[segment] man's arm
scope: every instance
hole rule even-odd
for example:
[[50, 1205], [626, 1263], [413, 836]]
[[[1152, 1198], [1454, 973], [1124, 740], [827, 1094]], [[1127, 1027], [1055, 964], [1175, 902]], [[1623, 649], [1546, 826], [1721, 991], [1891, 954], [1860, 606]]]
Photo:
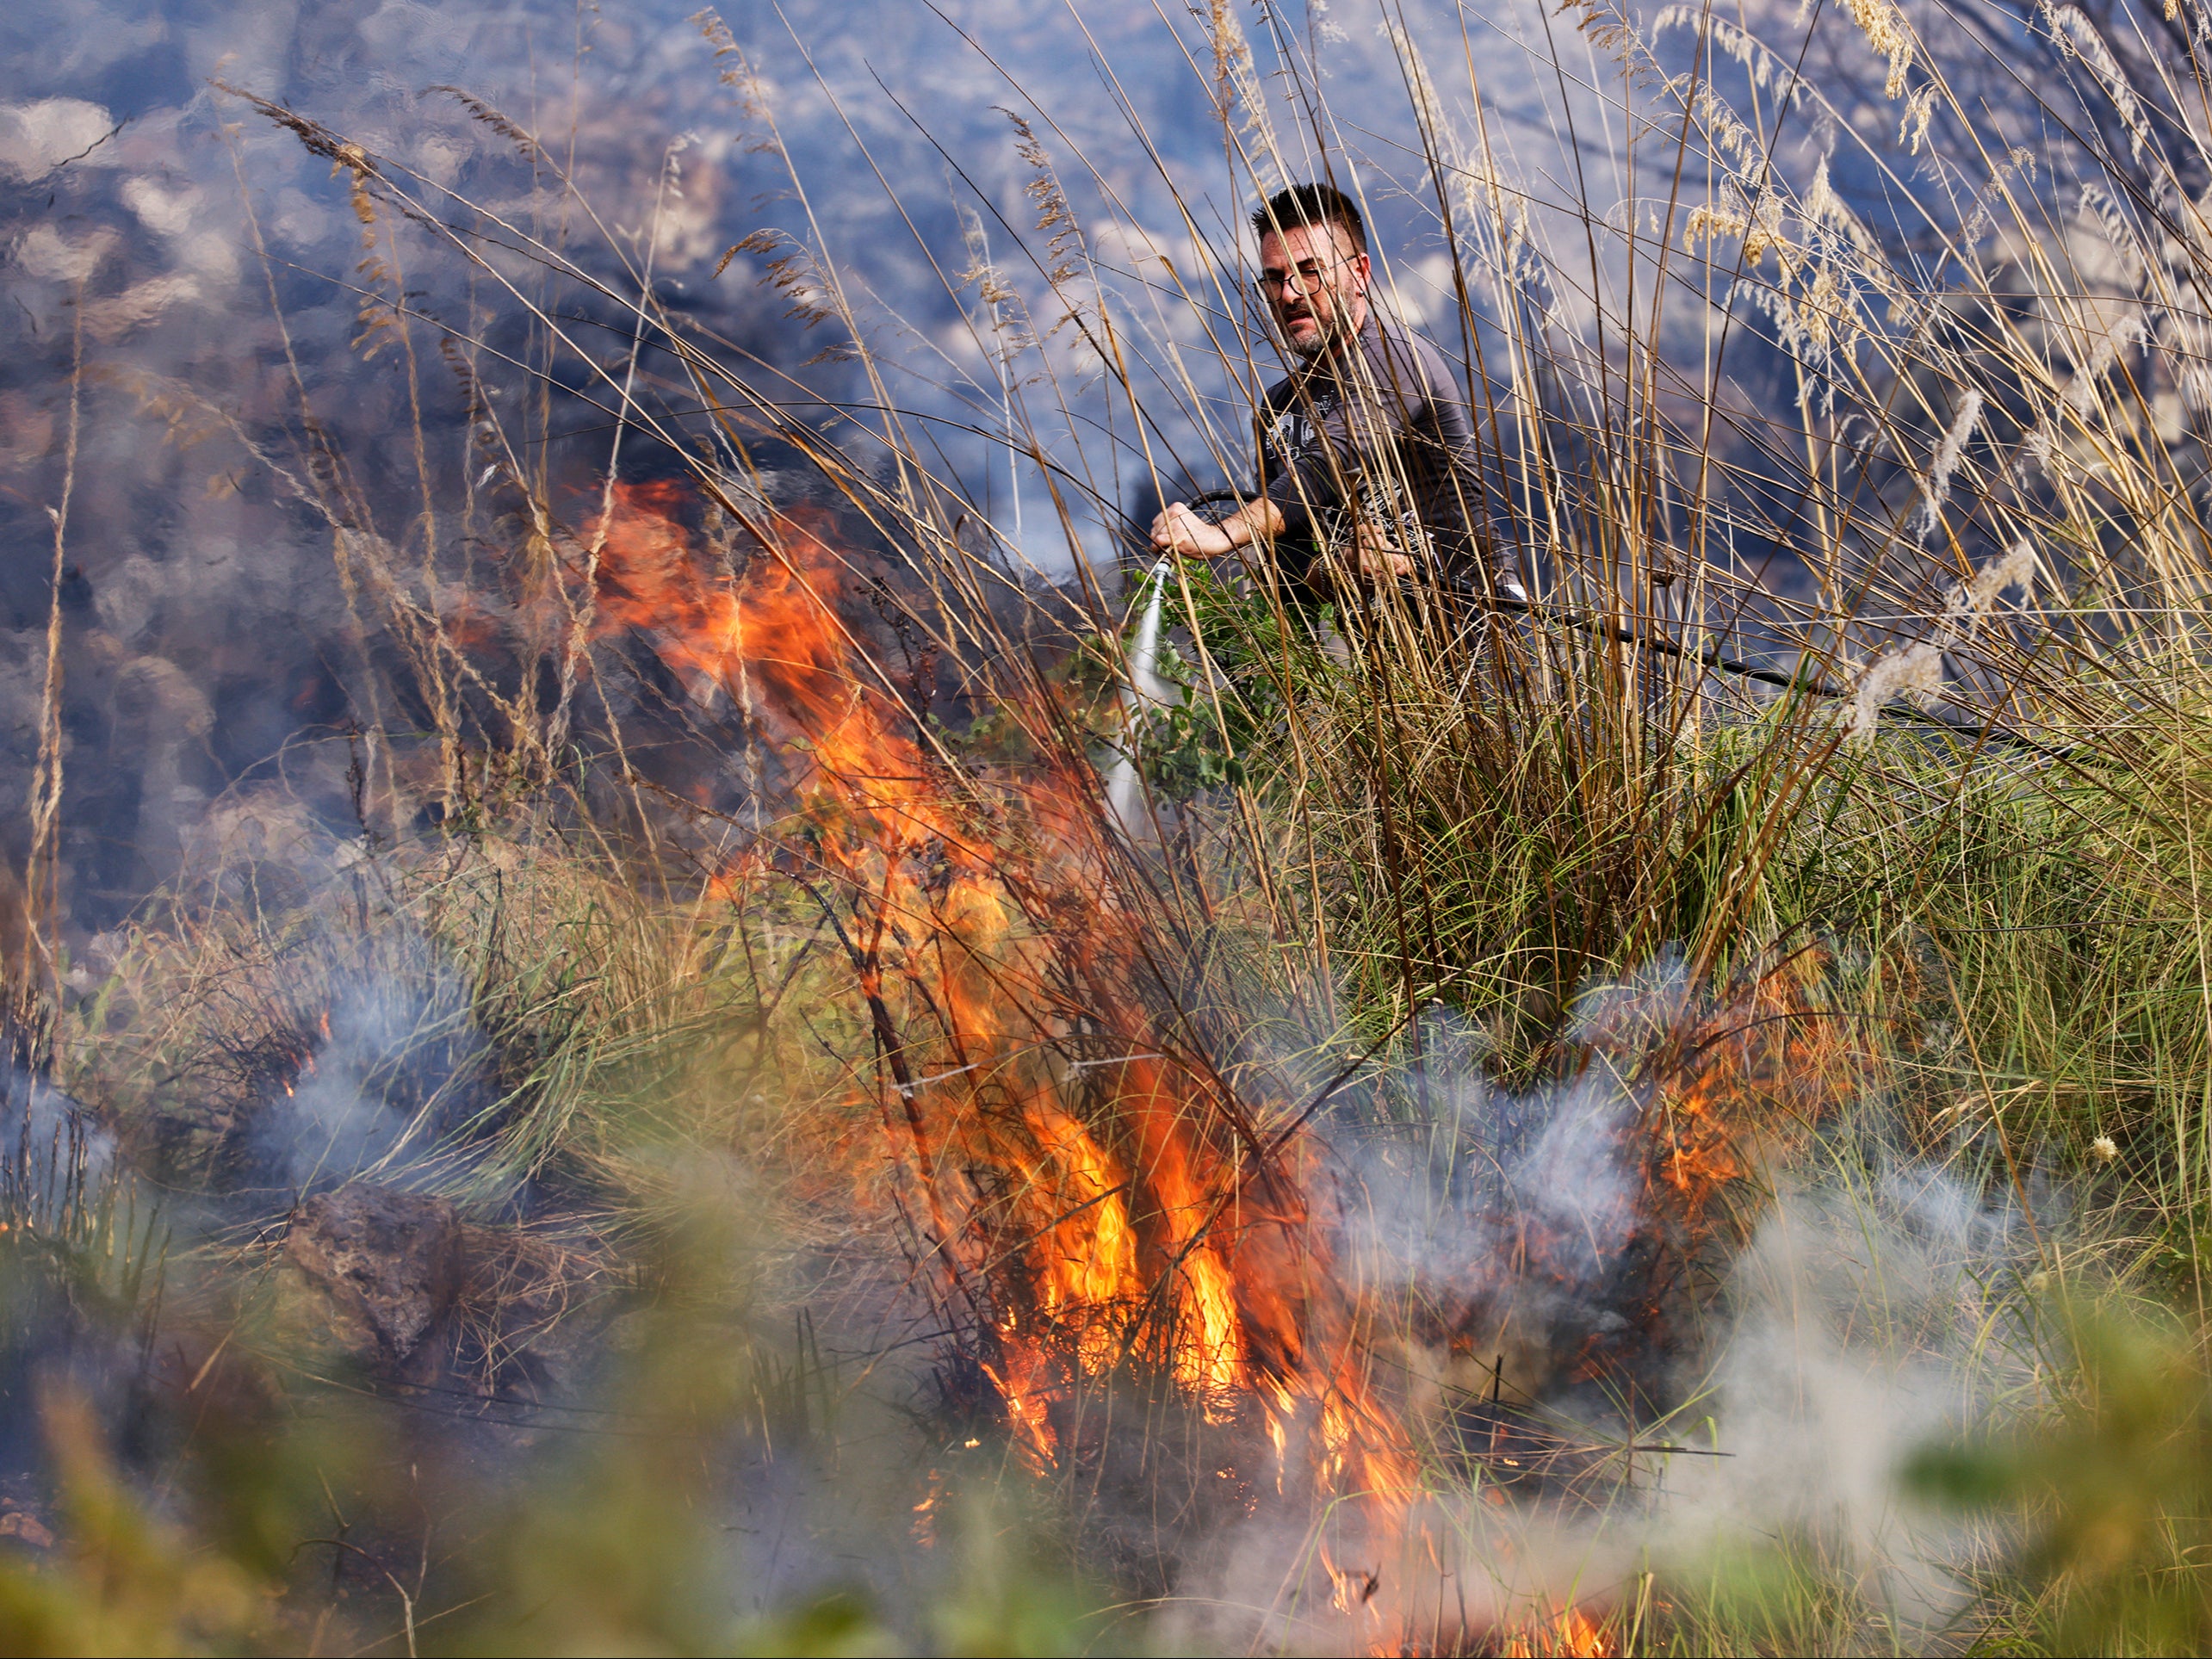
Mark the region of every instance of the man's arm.
[[1171, 503], [1153, 522], [1151, 541], [1154, 548], [1188, 557], [1221, 557], [1262, 538], [1271, 540], [1283, 535], [1287, 522], [1275, 503], [1263, 496], [1216, 523], [1208, 521], [1184, 502]]
[[[1220, 557], [1262, 536], [1271, 539], [1281, 535], [1286, 527], [1285, 517], [1274, 503], [1263, 496], [1217, 523], [1207, 521], [1183, 503], [1174, 503], [1155, 520], [1151, 543], [1156, 548], [1194, 557]], [[1372, 579], [1404, 577], [1415, 573], [1415, 562], [1397, 548], [1380, 529], [1363, 523], [1359, 529], [1355, 551], [1359, 573]]]

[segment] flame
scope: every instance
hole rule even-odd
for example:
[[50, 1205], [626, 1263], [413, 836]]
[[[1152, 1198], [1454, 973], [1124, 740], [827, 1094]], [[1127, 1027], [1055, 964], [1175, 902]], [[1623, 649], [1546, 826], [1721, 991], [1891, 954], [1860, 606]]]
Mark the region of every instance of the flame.
[[1570, 1605], [1552, 1619], [1509, 1637], [1498, 1650], [1509, 1659], [1550, 1659], [1556, 1655], [1571, 1659], [1610, 1659], [1620, 1650], [1608, 1628], [1577, 1606]]
[[1373, 1600], [1381, 1582], [1379, 1569], [1339, 1566], [1324, 1544], [1318, 1551], [1320, 1561], [1331, 1582], [1331, 1603], [1340, 1613], [1350, 1614], [1364, 1611]]
[[[617, 486], [608, 514], [586, 527], [596, 628], [644, 638], [697, 706], [731, 705], [782, 759], [798, 827], [778, 855], [757, 847], [713, 875], [709, 893], [734, 903], [793, 865], [832, 918], [874, 1030], [877, 1074], [860, 1081], [871, 1096], [948, 1305], [974, 1309], [975, 1362], [996, 1393], [1015, 1452], [1039, 1474], [1062, 1466], [1082, 1427], [1069, 1406], [1081, 1381], [1133, 1363], [1162, 1371], [1211, 1422], [1250, 1424], [1286, 1496], [1309, 1487], [1332, 1515], [1365, 1509], [1372, 1524], [1347, 1547], [1364, 1552], [1403, 1525], [1422, 1489], [1406, 1424], [1367, 1385], [1369, 1315], [1332, 1269], [1315, 1142], [1303, 1132], [1267, 1137], [1265, 1106], [1235, 1099], [1202, 1063], [1177, 1057], [1142, 995], [1145, 937], [1116, 888], [1094, 779], [1080, 758], [982, 777], [947, 765], [879, 678], [837, 608], [845, 578], [827, 515], [788, 511], [740, 578], [710, 568], [681, 523], [682, 486]], [[1802, 1121], [1839, 1060], [1765, 1014], [1789, 1009], [1794, 989], [1786, 980], [1707, 1015], [1656, 1080], [1659, 1111], [1639, 1115], [1651, 1213], [1686, 1239], [1700, 1235], [1713, 1199], [1748, 1167], [1734, 1130], [1750, 1095], [1794, 1101]], [[1505, 1652], [1610, 1653], [1604, 1627], [1572, 1606]], [[1336, 1600], [1371, 1609], [1380, 1574], [1331, 1568]], [[1531, 1238], [1524, 1252], [1540, 1272], [1546, 1242]]]
[[933, 1469], [928, 1475], [926, 1492], [922, 1499], [912, 1506], [912, 1513], [915, 1519], [911, 1524], [912, 1535], [922, 1547], [933, 1547], [937, 1541], [938, 1511], [943, 1495], [943, 1476], [941, 1471]]
[[1809, 1126], [1846, 1094], [1854, 1080], [1855, 1062], [1843, 1039], [1841, 1022], [1815, 1018], [1806, 993], [1819, 963], [1809, 954], [1726, 997], [1691, 1029], [1679, 1046], [1689, 1058], [1661, 1080], [1661, 1111], [1651, 1129], [1652, 1173], [1668, 1190], [1678, 1214], [1694, 1229], [1702, 1228], [1707, 1205], [1748, 1172], [1747, 1154], [1739, 1140], [1741, 1124]]
[[1010, 1325], [1003, 1332], [1009, 1340], [1002, 1345], [1007, 1359], [1001, 1367], [982, 1361], [982, 1368], [1001, 1397], [1017, 1449], [1034, 1473], [1045, 1473], [1055, 1464], [1059, 1449], [1058, 1437], [1048, 1413], [1054, 1388], [1045, 1351], [1039, 1346], [1020, 1340], [1019, 1328]]
[[[1153, 1018], [1137, 995], [1143, 940], [1118, 903], [1102, 853], [1094, 782], [1073, 766], [1040, 765], [1019, 780], [994, 779], [989, 800], [922, 748], [912, 716], [867, 672], [836, 607], [842, 574], [824, 517], [790, 512], [740, 581], [710, 572], [681, 523], [682, 486], [617, 486], [610, 511], [586, 531], [599, 552], [592, 596], [599, 629], [641, 635], [699, 706], [728, 699], [786, 759], [811, 855], [841, 896], [839, 922], [889, 1077], [878, 1088], [883, 1117], [957, 1293], [989, 1309], [983, 1365], [1024, 1457], [1043, 1468], [1063, 1452], [1053, 1411], [1074, 1379], [1132, 1361], [1161, 1365], [1215, 1422], [1258, 1400], [1281, 1478], [1290, 1464], [1292, 1422], [1310, 1423], [1318, 1480], [1408, 1496], [1415, 1484], [1402, 1433], [1366, 1403], [1341, 1340], [1350, 1324], [1310, 1239], [1296, 1144], [1267, 1150], [1229, 1118], [1218, 1084], [1162, 1053]], [[1069, 1068], [1068, 1028], [1080, 1014], [1099, 1056]], [[722, 871], [716, 891], [734, 898], [747, 884]]]

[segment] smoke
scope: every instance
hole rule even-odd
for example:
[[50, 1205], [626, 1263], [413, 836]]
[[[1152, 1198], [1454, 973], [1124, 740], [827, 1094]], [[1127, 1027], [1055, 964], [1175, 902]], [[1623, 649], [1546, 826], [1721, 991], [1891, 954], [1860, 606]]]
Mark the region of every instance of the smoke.
[[1601, 1073], [1527, 1097], [1515, 1097], [1472, 1080], [1446, 1095], [1447, 1117], [1424, 1147], [1371, 1142], [1356, 1147], [1342, 1184], [1348, 1192], [1342, 1249], [1362, 1284], [1444, 1318], [1488, 1365], [1494, 1383], [1522, 1396], [1545, 1384], [1553, 1358], [1582, 1346], [1582, 1338], [1623, 1331], [1627, 1317], [1608, 1294], [1639, 1224], [1642, 1178], [1629, 1148], [1636, 1108], [1616, 1079]]
[[[1613, 1052], [1571, 1081], [1515, 1095], [1481, 1080], [1476, 1034], [1439, 1020], [1425, 1034], [1436, 1124], [1425, 1139], [1384, 1125], [1332, 1130], [1342, 1197], [1338, 1258], [1375, 1323], [1379, 1377], [1402, 1372], [1397, 1394], [1434, 1468], [1459, 1470], [1413, 1510], [1398, 1541], [1266, 1506], [1206, 1550], [1168, 1618], [1174, 1641], [1322, 1652], [1431, 1634], [1440, 1646], [1494, 1646], [1571, 1605], [1628, 1618], [1655, 1582], [1671, 1600], [1772, 1567], [1825, 1588], [1839, 1619], [1872, 1624], [1907, 1650], [1932, 1641], [1970, 1600], [1964, 1568], [1988, 1537], [1913, 1503], [1899, 1476], [1913, 1452], [2035, 1396], [2036, 1356], [2022, 1288], [2035, 1261], [2034, 1231], [2007, 1187], [1901, 1151], [1879, 1104], [1848, 1104], [1807, 1154], [1751, 1172], [1748, 1182], [1772, 1182], [1747, 1236], [1702, 1253], [1703, 1280], [1655, 1250], [1651, 1179], [1632, 1130], [1652, 1098], [1616, 1060], [1705, 1011], [1671, 962], [1626, 982], [1584, 993], [1577, 1031]], [[1370, 1600], [1332, 1595], [1347, 1566], [1380, 1575]]]
[[[83, 394], [85, 431], [65, 552], [63, 905], [81, 943], [179, 872], [196, 814], [305, 737], [427, 719], [375, 683], [395, 665], [375, 604], [348, 604], [333, 543], [358, 536], [398, 566], [493, 565], [524, 539], [516, 494], [472, 437], [468, 397], [440, 350], [457, 341], [468, 373], [511, 414], [532, 391], [502, 360], [528, 356], [533, 329], [520, 304], [422, 227], [362, 223], [341, 175], [221, 88], [284, 102], [363, 149], [465, 234], [481, 221], [443, 189], [546, 235], [622, 291], [649, 247], [659, 298], [723, 342], [796, 417], [855, 443], [846, 409], [861, 387], [830, 334], [791, 318], [764, 256], [732, 250], [753, 231], [815, 225], [883, 350], [920, 371], [901, 397], [929, 422], [999, 536], [1029, 535], [1013, 553], [1058, 577], [1068, 558], [1042, 474], [985, 443], [959, 448], [970, 403], [1051, 366], [1089, 421], [1104, 394], [1062, 296], [1013, 247], [1035, 224], [1034, 175], [1000, 108], [1050, 109], [1049, 150], [1103, 263], [1095, 274], [1150, 342], [1184, 358], [1147, 409], [1168, 450], [1213, 472], [1248, 468], [1244, 454], [1211, 455], [1205, 430], [1239, 430], [1245, 418], [1224, 379], [1188, 408], [1184, 375], [1203, 368], [1211, 323], [1155, 292], [1164, 271], [1203, 272], [1185, 209], [1228, 251], [1249, 206], [1224, 178], [1197, 24], [1114, 12], [1077, 23], [1050, 0], [946, 8], [805, 3], [733, 19], [781, 139], [807, 171], [803, 211], [759, 127], [732, 102], [685, 3], [608, 9], [142, 3], [61, 0], [0, 22], [0, 245], [10, 298], [0, 313], [0, 532], [14, 551], [0, 589], [0, 797], [23, 798], [36, 746], [51, 537], [71, 381]], [[1005, 337], [1029, 341], [1009, 368], [939, 274], [962, 269], [963, 213], [981, 214], [1013, 284]], [[605, 412], [566, 397], [525, 470], [547, 463], [555, 504], [609, 454]], [[1389, 108], [1402, 76], [1389, 42], [1356, 28], [1329, 36], [1331, 94]], [[586, 294], [555, 298], [586, 349], [619, 363], [629, 327], [619, 306]], [[1115, 557], [1118, 502], [1069, 503], [1094, 560]], [[602, 229], [517, 149], [517, 129], [568, 165]], [[1372, 193], [1378, 238], [1410, 245], [1418, 212], [1385, 189]], [[335, 525], [312, 498], [330, 467], [343, 467], [357, 511]], [[413, 311], [404, 340], [362, 304], [396, 283]], [[1162, 169], [1126, 172], [1133, 118]], [[1255, 84], [1273, 85], [1271, 39], [1255, 38]], [[450, 573], [412, 597], [433, 610], [454, 597]], [[1457, 14], [1435, 7], [1428, 32], [1457, 40]], [[625, 469], [669, 465], [632, 441]], [[1135, 454], [1075, 467], [1111, 475]], [[1083, 193], [1090, 160], [1112, 185]]]
[[296, 1192], [363, 1178], [402, 1185], [429, 1173], [450, 1178], [458, 1172], [451, 1134], [482, 1107], [486, 1073], [494, 1062], [488, 1043], [471, 1021], [467, 981], [424, 939], [406, 934], [377, 941], [381, 971], [338, 978], [321, 1027], [325, 1037], [294, 1080], [255, 1117], [249, 1135], [254, 1163], [276, 1181]]
[[114, 1136], [88, 1111], [46, 1080], [11, 1063], [0, 1069], [0, 1183], [9, 1219], [18, 1225], [26, 1219], [49, 1223], [76, 1196], [101, 1190], [115, 1167], [116, 1150]]
[[[1933, 1168], [1912, 1164], [1846, 1169], [1781, 1193], [1733, 1264], [1713, 1329], [1684, 1356], [1674, 1414], [1637, 1429], [1633, 1444], [1665, 1449], [1618, 1458], [1612, 1478], [1573, 1493], [1529, 1487], [1497, 1466], [1416, 1508], [1398, 1550], [1356, 1557], [1382, 1579], [1371, 1603], [1348, 1610], [1331, 1604], [1328, 1546], [1305, 1522], [1264, 1513], [1225, 1536], [1193, 1572], [1166, 1625], [1175, 1642], [1235, 1645], [1258, 1640], [1309, 1653], [1436, 1631], [1447, 1642], [1494, 1643], [1569, 1606], [1626, 1619], [1653, 1582], [1680, 1613], [1701, 1589], [1777, 1570], [1831, 1597], [1837, 1626], [1872, 1625], [1906, 1650], [1926, 1650], [1972, 1599], [1967, 1568], [1992, 1542], [1985, 1533], [1917, 1506], [1899, 1481], [1913, 1452], [1988, 1416], [2002, 1396], [2029, 1397], [2035, 1367], [2025, 1330], [2012, 1313], [2024, 1247], [2017, 1214]], [[1577, 1402], [1563, 1392], [1537, 1402], [1536, 1421], [1617, 1446], [1631, 1441], [1626, 1426], [1576, 1420]], [[1494, 1274], [1496, 1267], [1460, 1263], [1459, 1278]]]
[[[427, 727], [429, 714], [377, 683], [400, 668], [375, 603], [350, 604], [333, 556], [348, 540], [406, 573], [446, 563], [412, 598], [433, 611], [456, 601], [455, 567], [493, 568], [527, 538], [511, 455], [486, 454], [445, 344], [506, 418], [533, 391], [504, 361], [528, 356], [534, 328], [518, 302], [423, 227], [362, 222], [342, 176], [220, 87], [285, 102], [363, 149], [465, 235], [483, 221], [461, 199], [542, 232], [622, 294], [649, 252], [659, 298], [722, 341], [795, 416], [865, 450], [843, 413], [863, 389], [832, 333], [793, 318], [766, 256], [736, 248], [753, 231], [815, 226], [881, 348], [917, 372], [903, 391], [1015, 560], [1064, 576], [1062, 519], [1035, 465], [955, 436], [982, 406], [1006, 416], [1006, 388], [1050, 369], [1086, 427], [1107, 412], [1082, 330], [1055, 325], [1083, 297], [1042, 278], [1013, 245], [1035, 227], [1038, 175], [1000, 108], [1050, 110], [1036, 132], [1100, 263], [1093, 275], [1168, 373], [1142, 395], [1164, 456], [1212, 485], [1249, 471], [1249, 455], [1207, 435], [1242, 430], [1248, 411], [1211, 354], [1217, 325], [1159, 286], [1195, 281], [1236, 245], [1248, 203], [1222, 175], [1212, 86], [1191, 66], [1211, 57], [1196, 22], [1114, 12], [1076, 24], [1050, 0], [948, 8], [800, 4], [733, 22], [781, 141], [807, 171], [803, 212], [759, 124], [729, 98], [685, 2], [584, 13], [473, 6], [120, 6], [65, 0], [0, 24], [0, 242], [11, 303], [0, 310], [0, 532], [15, 553], [0, 582], [0, 796], [24, 797], [40, 728], [47, 562], [71, 380], [84, 394], [85, 433], [65, 553], [63, 906], [80, 937], [111, 925], [181, 868], [195, 816], [293, 744], [356, 726]], [[566, 376], [549, 432], [513, 434], [561, 507], [610, 449], [605, 411], [567, 398]], [[1323, 31], [1330, 97], [1403, 116], [1403, 71], [1391, 38], [1332, 22]], [[1440, 269], [1419, 208], [1378, 173], [1365, 189], [1379, 246], [1405, 251], [1405, 271]], [[989, 226], [1006, 326], [976, 332], [973, 296], [943, 280], [965, 265], [963, 212]], [[632, 326], [618, 304], [584, 293], [554, 298], [586, 349], [619, 365]], [[1099, 499], [1063, 501], [1094, 562], [1111, 563], [1121, 529], [1112, 485]], [[1542, 57], [1540, 13], [1514, 6], [1486, 23], [1507, 62]], [[567, 164], [599, 226], [517, 147], [517, 130]], [[1053, 462], [1100, 478], [1168, 464], [1131, 452]], [[1405, 16], [1418, 39], [1459, 42], [1464, 20], [1439, 4]], [[1252, 37], [1251, 85], [1277, 85], [1273, 54], [1297, 45], [1261, 32]], [[315, 480], [334, 465], [347, 474], [349, 511], [333, 523]], [[363, 301], [397, 285], [413, 313], [401, 331]], [[1522, 98], [1530, 77], [1491, 67], [1488, 96]], [[1126, 172], [1133, 120], [1161, 168]], [[626, 470], [672, 464], [632, 440]], [[1267, 122], [1295, 145], [1293, 112], [1279, 104]], [[524, 261], [508, 272], [521, 293], [540, 294]]]
[[1727, 1324], [1709, 1365], [1712, 1447], [1727, 1457], [1675, 1458], [1654, 1493], [1644, 1547], [1657, 1563], [1692, 1566], [1720, 1555], [1771, 1552], [1775, 1538], [1800, 1540], [1838, 1579], [1856, 1583], [1867, 1609], [1885, 1609], [1905, 1645], [1929, 1639], [1967, 1600], [1959, 1568], [1974, 1538], [1955, 1522], [1918, 1508], [1898, 1489], [1899, 1470], [1915, 1450], [1989, 1415], [2001, 1396], [2028, 1397], [2036, 1365], [2018, 1294], [2032, 1252], [2020, 1212], [2009, 1198], [1991, 1200], [1948, 1172], [1911, 1161], [1859, 1163], [1866, 1148], [1849, 1148], [1827, 1175], [1784, 1192], [1731, 1272]]
[[[380, 617], [348, 606], [331, 558], [338, 533], [375, 537], [397, 565], [497, 559], [523, 539], [514, 492], [469, 435], [468, 400], [439, 350], [461, 341], [468, 372], [511, 410], [530, 389], [499, 364], [527, 351], [530, 319], [435, 236], [359, 220], [345, 179], [216, 84], [291, 104], [404, 176], [464, 235], [479, 221], [443, 188], [559, 242], [620, 292], [649, 252], [660, 299], [754, 365], [769, 395], [858, 449], [846, 410], [862, 389], [830, 325], [802, 326], [747, 234], [813, 225], [889, 358], [917, 372], [900, 385], [1002, 543], [1055, 578], [1066, 573], [1062, 506], [1100, 564], [1117, 556], [1120, 484], [1053, 507], [1038, 467], [960, 430], [1012, 419], [1008, 390], [1050, 371], [1083, 430], [1106, 414], [1098, 361], [1069, 317], [1104, 294], [1153, 367], [1134, 366], [1154, 443], [1051, 461], [1063, 475], [1242, 477], [1246, 406], [1211, 346], [1229, 335], [1168, 287], [1205, 292], [1249, 205], [1221, 171], [1211, 46], [1199, 22], [1110, 9], [1077, 21], [1050, 0], [932, 7], [800, 3], [734, 22], [780, 140], [807, 170], [803, 209], [760, 128], [728, 96], [684, 3], [592, 10], [418, 4], [195, 7], [61, 0], [0, 22], [0, 244], [11, 302], [0, 311], [0, 532], [15, 553], [0, 585], [0, 796], [23, 798], [40, 723], [48, 511], [59, 505], [67, 389], [81, 372], [87, 427], [65, 555], [64, 906], [84, 932], [109, 925], [177, 868], [192, 815], [302, 735], [423, 716], [373, 695]], [[1244, 97], [1288, 98], [1290, 64], [1368, 123], [1410, 124], [1403, 43], [1427, 43], [1418, 102], [1447, 152], [1533, 181], [1552, 164], [1533, 135], [1563, 125], [1540, 102], [1549, 30], [1534, 5], [1499, 7], [1478, 23], [1432, 0], [1379, 34], [1317, 9], [1311, 41], [1255, 24], [1223, 47]], [[1450, 286], [1397, 134], [1336, 168], [1364, 195], [1391, 282], [1404, 279], [1410, 314]], [[1030, 127], [1099, 263], [1077, 282], [1053, 280], [1030, 188], [1045, 186], [1001, 108], [1050, 113]], [[142, 788], [126, 680], [189, 683], [206, 714]], [[605, 412], [565, 397], [526, 471], [547, 461], [556, 498], [609, 453]], [[374, 523], [334, 525], [307, 500], [325, 436]], [[565, 302], [579, 340], [617, 363], [629, 343], [622, 306], [586, 294]], [[1318, 173], [1287, 101], [1235, 115], [1284, 147], [1267, 167]], [[967, 266], [964, 213], [991, 235], [991, 325], [954, 274]], [[1516, 238], [1616, 214], [1606, 200], [1551, 207], [1532, 185]], [[1447, 68], [1471, 26], [1495, 121], [1481, 131]], [[517, 148], [517, 129], [574, 170], [603, 232]], [[362, 306], [387, 271], [416, 313], [406, 349]], [[1608, 308], [1597, 291], [1559, 299], [1583, 331]], [[1688, 350], [1706, 321], [1677, 306], [1667, 314]], [[1593, 132], [1605, 131], [1602, 100], [1576, 94]], [[1831, 202], [1873, 185], [1837, 173]], [[631, 443], [625, 467], [667, 464]], [[1805, 157], [1835, 148], [1806, 128]]]
[[1645, 1356], [1625, 1354], [1639, 1329], [1657, 1330], [1649, 1283], [1656, 1250], [1679, 1247], [1651, 1214], [1648, 1143], [1638, 1130], [1655, 1093], [1635, 1076], [1634, 1060], [1704, 1013], [1678, 959], [1667, 954], [1625, 982], [1588, 987], [1577, 1000], [1566, 1039], [1589, 1061], [1575, 1076], [1521, 1094], [1498, 1086], [1484, 1072], [1480, 1033], [1441, 1012], [1424, 1020], [1423, 1068], [1434, 1121], [1412, 1138], [1351, 1132], [1338, 1138], [1343, 1253], [1363, 1284], [1450, 1331], [1450, 1344], [1479, 1361], [1490, 1390], [1524, 1401], [1551, 1390], [1558, 1365], [1604, 1347], [1643, 1365]]

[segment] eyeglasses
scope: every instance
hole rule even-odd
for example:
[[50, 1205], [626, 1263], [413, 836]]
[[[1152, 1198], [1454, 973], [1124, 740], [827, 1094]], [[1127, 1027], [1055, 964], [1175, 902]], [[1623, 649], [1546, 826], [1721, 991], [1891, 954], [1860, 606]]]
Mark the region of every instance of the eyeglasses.
[[1324, 262], [1309, 260], [1302, 262], [1292, 270], [1261, 269], [1255, 284], [1264, 294], [1275, 295], [1286, 292], [1294, 279], [1301, 293], [1311, 293], [1321, 286], [1326, 275], [1347, 262], [1341, 257]]

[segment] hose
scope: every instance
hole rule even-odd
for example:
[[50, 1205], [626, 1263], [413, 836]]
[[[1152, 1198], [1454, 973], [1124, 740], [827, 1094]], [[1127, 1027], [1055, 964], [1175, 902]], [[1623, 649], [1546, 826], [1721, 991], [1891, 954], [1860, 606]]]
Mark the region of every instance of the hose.
[[[1800, 670], [1794, 675], [1729, 656], [1717, 646], [1693, 647], [1670, 637], [1626, 626], [1587, 610], [1547, 604], [1532, 598], [1498, 592], [1463, 579], [1450, 579], [1439, 583], [1448, 591], [1500, 611], [1529, 616], [1535, 620], [1598, 635], [1745, 679], [1825, 699], [1849, 701], [1856, 696], [1856, 690]], [[1878, 708], [1877, 715], [1936, 727], [1955, 737], [2025, 749], [2054, 759], [2077, 753], [2077, 746], [2050, 746], [1992, 722], [1976, 721], [1894, 700]], [[1254, 498], [1236, 490], [1215, 490], [1193, 496], [1185, 504], [1194, 508], [1243, 503]]]

